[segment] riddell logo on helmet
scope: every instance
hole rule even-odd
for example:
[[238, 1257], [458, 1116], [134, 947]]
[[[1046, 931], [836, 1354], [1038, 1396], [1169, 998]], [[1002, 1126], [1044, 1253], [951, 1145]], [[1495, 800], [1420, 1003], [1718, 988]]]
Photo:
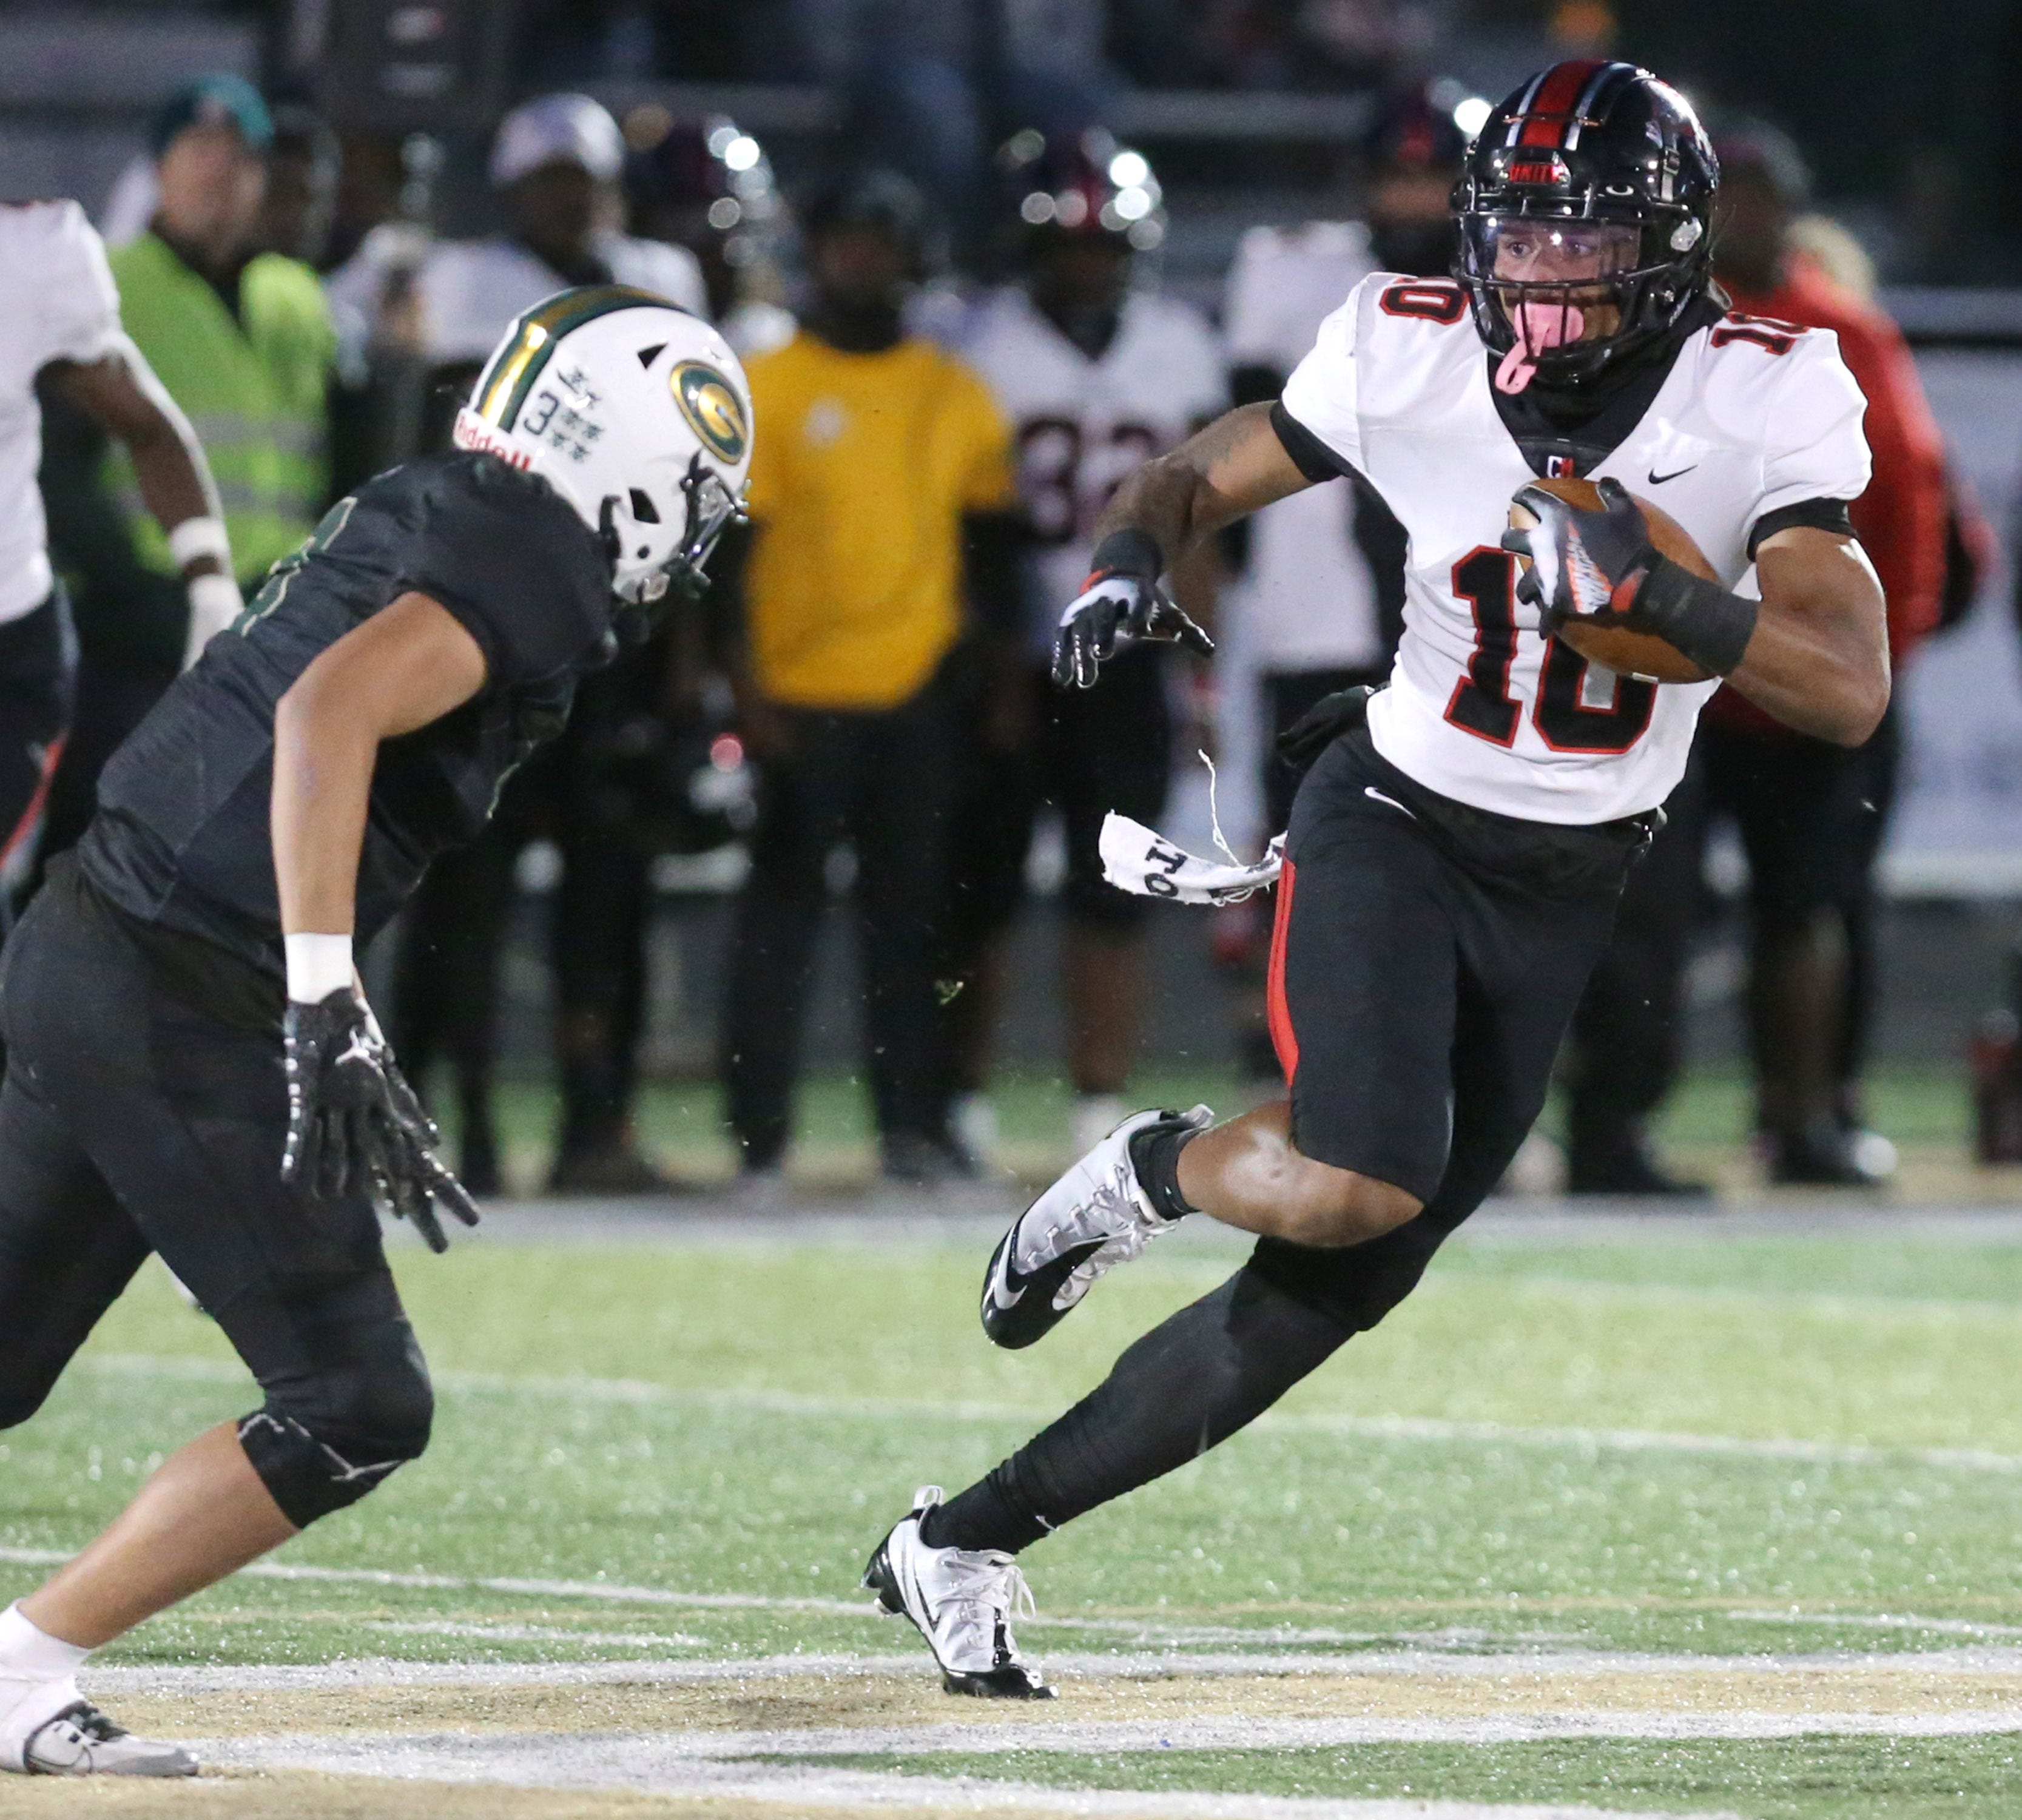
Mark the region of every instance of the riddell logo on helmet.
[[531, 454], [511, 443], [479, 414], [466, 406], [459, 410], [453, 430], [453, 441], [457, 447], [491, 454], [520, 469], [530, 469], [532, 465]]
[[1569, 182], [1569, 171], [1561, 159], [1553, 156], [1548, 159], [1532, 159], [1512, 164], [1509, 170], [1509, 181], [1516, 184], [1561, 184]]

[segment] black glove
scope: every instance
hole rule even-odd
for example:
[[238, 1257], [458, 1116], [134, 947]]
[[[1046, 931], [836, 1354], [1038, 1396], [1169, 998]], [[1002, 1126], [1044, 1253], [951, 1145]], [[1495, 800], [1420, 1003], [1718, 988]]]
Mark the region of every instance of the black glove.
[[1618, 481], [1608, 478], [1597, 483], [1603, 509], [1592, 511], [1575, 506], [1537, 486], [1526, 486], [1513, 501], [1533, 513], [1539, 522], [1532, 527], [1506, 531], [1500, 547], [1531, 560], [1516, 587], [1518, 598], [1538, 609], [1544, 629], [1554, 633], [1568, 618], [1611, 614], [1630, 629], [1649, 629], [1634, 618], [1634, 601], [1642, 579], [1659, 560], [1644, 513]]
[[1368, 702], [1378, 688], [1368, 685], [1359, 685], [1326, 695], [1276, 739], [1275, 750], [1279, 760], [1294, 772], [1302, 775], [1338, 738], [1360, 728], [1367, 724]]
[[284, 1022], [285, 1060], [290, 1121], [280, 1173], [315, 1198], [333, 1199], [363, 1187], [386, 1211], [412, 1221], [433, 1251], [443, 1252], [448, 1244], [434, 1213], [436, 1202], [468, 1226], [477, 1224], [478, 1211], [470, 1196], [433, 1152], [440, 1135], [401, 1074], [369, 1008], [354, 990], [345, 987], [312, 1005], [290, 1001]]
[[1216, 647], [1207, 633], [1173, 601], [1157, 579], [1162, 560], [1155, 542], [1144, 532], [1124, 531], [1105, 538], [1095, 553], [1094, 567], [1083, 590], [1062, 613], [1053, 647], [1052, 673], [1057, 686], [1089, 688], [1097, 681], [1100, 663], [1131, 644], [1144, 640], [1181, 642], [1203, 656], [1212, 656]]

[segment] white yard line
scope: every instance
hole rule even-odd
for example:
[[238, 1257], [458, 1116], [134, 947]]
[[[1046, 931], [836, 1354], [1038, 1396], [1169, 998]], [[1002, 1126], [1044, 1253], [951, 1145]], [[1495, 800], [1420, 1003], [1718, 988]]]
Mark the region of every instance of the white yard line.
[[[1041, 1666], [1050, 1672], [1094, 1679], [1355, 1676], [1504, 1680], [1519, 1675], [1606, 1678], [1736, 1675], [1819, 1676], [1838, 1672], [2022, 1676], [2022, 1649], [1991, 1646], [1926, 1651], [1853, 1652], [1724, 1656], [1526, 1650], [1459, 1654], [1403, 1648], [1350, 1654], [1042, 1651]], [[538, 1663], [424, 1662], [367, 1656], [317, 1665], [91, 1666], [85, 1676], [93, 1693], [311, 1692], [367, 1687], [503, 1687], [691, 1684], [883, 1674], [930, 1677], [932, 1664], [922, 1650], [896, 1653], [787, 1653], [756, 1658]]]
[[[1441, 1444], [1498, 1444], [1591, 1451], [1673, 1453], [1850, 1466], [1909, 1465], [1929, 1469], [2009, 1475], [2022, 1475], [2022, 1456], [1967, 1448], [1899, 1448], [1772, 1437], [1744, 1437], [1624, 1428], [1513, 1424], [1431, 1417], [1321, 1413], [1265, 1414], [1255, 1428], [1338, 1433], [1374, 1439]], [[790, 1415], [955, 1421], [1015, 1422], [1048, 1419], [1055, 1412], [1048, 1406], [906, 1399], [819, 1397], [757, 1388], [717, 1391], [681, 1388], [638, 1380], [451, 1373], [437, 1373], [438, 1385], [447, 1390], [539, 1395], [633, 1406], [746, 1410]], [[81, 1359], [83, 1368], [114, 1374], [183, 1377], [204, 1381], [245, 1381], [243, 1370], [215, 1362], [139, 1355], [108, 1355]]]
[[582, 1771], [638, 1787], [655, 1765], [785, 1758], [1042, 1755], [1068, 1756], [1173, 1751], [1192, 1753], [1339, 1749], [1384, 1745], [1490, 1746], [1543, 1741], [1761, 1742], [1810, 1736], [1937, 1738], [2022, 1733], [2022, 1705], [1949, 1713], [1727, 1712], [1567, 1712], [1523, 1716], [1440, 1718], [1215, 1718], [1016, 1723], [998, 1721], [915, 1726], [660, 1732], [494, 1734], [393, 1732], [283, 1737], [208, 1746], [223, 1761], [278, 1763], [312, 1754], [318, 1768], [361, 1766], [381, 1753], [471, 1765], [484, 1780], [514, 1780], [484, 1765], [560, 1760], [572, 1751]]
[[[943, 1778], [697, 1760], [653, 1737], [592, 1739], [553, 1736], [421, 1739], [395, 1735], [384, 1739], [236, 1741], [196, 1748], [203, 1760], [244, 1767], [303, 1768], [411, 1780], [568, 1789], [609, 1788], [670, 1795], [717, 1795], [793, 1807], [889, 1807], [960, 1813], [1009, 1810], [1066, 1815], [1141, 1817], [1141, 1820], [1685, 1820], [1685, 1817], [1552, 1804], [1516, 1805], [1423, 1800], [1334, 1800], [1166, 1792], [1084, 1791], [970, 1777]], [[1735, 1820], [1735, 1816], [1699, 1814], [1689, 1820]]]

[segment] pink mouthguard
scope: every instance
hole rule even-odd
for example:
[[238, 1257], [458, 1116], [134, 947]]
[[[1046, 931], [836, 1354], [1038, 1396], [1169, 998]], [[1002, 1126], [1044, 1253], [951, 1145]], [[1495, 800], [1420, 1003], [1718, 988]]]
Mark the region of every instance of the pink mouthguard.
[[1577, 341], [1584, 330], [1584, 313], [1578, 305], [1528, 302], [1518, 305], [1513, 312], [1516, 343], [1503, 357], [1495, 375], [1495, 388], [1506, 394], [1520, 394], [1535, 377], [1536, 356], [1550, 348]]

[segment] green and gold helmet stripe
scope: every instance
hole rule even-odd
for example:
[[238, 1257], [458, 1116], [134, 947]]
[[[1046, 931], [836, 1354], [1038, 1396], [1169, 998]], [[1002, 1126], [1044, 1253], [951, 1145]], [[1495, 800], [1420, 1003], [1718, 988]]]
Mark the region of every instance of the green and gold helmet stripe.
[[581, 286], [560, 293], [521, 315], [507, 340], [483, 372], [473, 392], [473, 410], [500, 431], [510, 431], [524, 402], [558, 341], [570, 332], [608, 313], [641, 306], [678, 308], [670, 300], [641, 289], [620, 286]]

